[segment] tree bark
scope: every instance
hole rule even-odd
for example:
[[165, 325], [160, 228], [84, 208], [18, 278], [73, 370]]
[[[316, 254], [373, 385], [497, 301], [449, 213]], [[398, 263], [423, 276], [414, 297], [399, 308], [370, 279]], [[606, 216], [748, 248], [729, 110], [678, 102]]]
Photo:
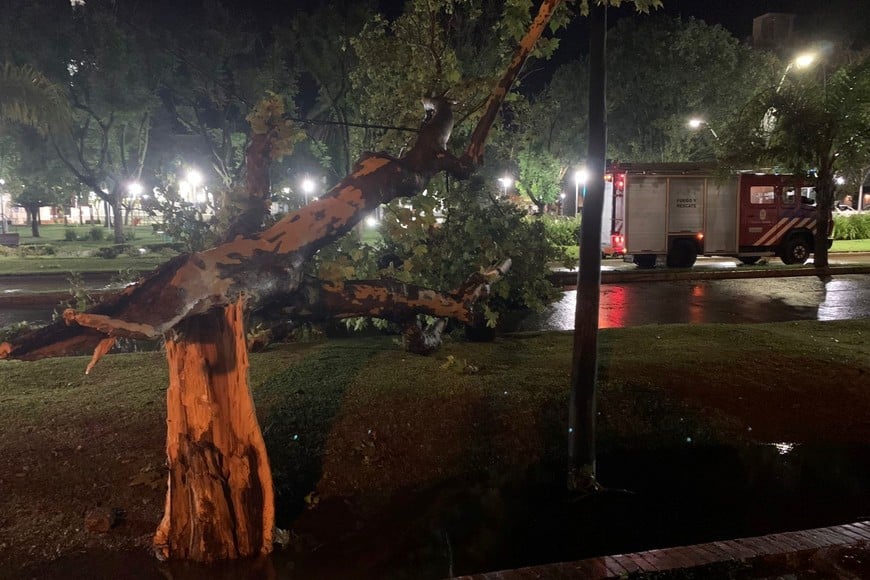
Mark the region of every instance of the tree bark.
[[167, 454], [169, 477], [165, 512], [154, 538], [154, 550], [160, 558], [189, 559], [206, 562], [265, 554], [271, 552], [274, 521], [274, 495], [270, 468], [247, 380], [248, 362], [244, 333], [243, 299], [232, 304], [183, 321], [167, 336], [166, 347], [170, 381], [167, 397]]
[[125, 241], [123, 227], [123, 220], [122, 209], [120, 201], [121, 200], [122, 190], [120, 186], [116, 186], [112, 192], [111, 197], [112, 202], [111, 207], [113, 218], [113, 230], [114, 242], [117, 244], [123, 244]]
[[29, 219], [31, 228], [31, 233], [32, 237], [37, 238], [41, 237], [39, 229], [39, 206], [33, 208], [26, 208], [26, 213]]

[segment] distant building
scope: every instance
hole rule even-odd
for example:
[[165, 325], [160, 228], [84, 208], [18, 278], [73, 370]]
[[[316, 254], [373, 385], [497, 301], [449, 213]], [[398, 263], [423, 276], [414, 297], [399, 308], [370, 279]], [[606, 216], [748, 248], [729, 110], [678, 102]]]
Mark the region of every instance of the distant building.
[[795, 39], [795, 15], [788, 13], [766, 13], [753, 19], [752, 46], [756, 48], [777, 51], [787, 50], [793, 47]]

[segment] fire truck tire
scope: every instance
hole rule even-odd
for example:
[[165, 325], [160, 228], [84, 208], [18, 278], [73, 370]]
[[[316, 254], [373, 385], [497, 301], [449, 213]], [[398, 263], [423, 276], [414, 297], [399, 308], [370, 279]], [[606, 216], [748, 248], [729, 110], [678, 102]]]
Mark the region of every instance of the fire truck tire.
[[743, 257], [738, 257], [738, 260], [742, 263], [746, 265], [754, 265], [760, 260], [760, 256], [747, 256]]
[[666, 263], [668, 267], [675, 268], [691, 268], [697, 260], [697, 250], [693, 242], [685, 239], [678, 239], [673, 242], [671, 249], [667, 256]]
[[641, 255], [635, 255], [633, 259], [634, 263], [641, 269], [650, 269], [654, 268], [656, 264], [656, 260], [657, 256], [650, 254], [643, 254]]
[[806, 236], [796, 235], [789, 238], [784, 245], [780, 256], [783, 263], [787, 265], [796, 264], [804, 264], [809, 257], [812, 251], [812, 247], [810, 242]]

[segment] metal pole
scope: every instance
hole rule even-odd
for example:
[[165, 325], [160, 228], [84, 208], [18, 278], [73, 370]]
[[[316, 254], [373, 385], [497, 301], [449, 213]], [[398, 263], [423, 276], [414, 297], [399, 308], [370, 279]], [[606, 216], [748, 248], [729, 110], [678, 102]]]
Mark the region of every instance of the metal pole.
[[[576, 217], [579, 206], [579, 182], [575, 176], [575, 193], [573, 209], [572, 216]], [[585, 190], [585, 183], [584, 188]]]
[[588, 177], [581, 222], [581, 237], [570, 395], [568, 451], [569, 455], [568, 488], [577, 491], [593, 491], [597, 489], [595, 456], [596, 404], [595, 398], [598, 358], [598, 322], [600, 295], [601, 250], [600, 245], [604, 199], [604, 179], [606, 144], [606, 101], [605, 97], [606, 77], [605, 54], [606, 32], [606, 7], [598, 5], [590, 8], [589, 101], [589, 130], [587, 164]]

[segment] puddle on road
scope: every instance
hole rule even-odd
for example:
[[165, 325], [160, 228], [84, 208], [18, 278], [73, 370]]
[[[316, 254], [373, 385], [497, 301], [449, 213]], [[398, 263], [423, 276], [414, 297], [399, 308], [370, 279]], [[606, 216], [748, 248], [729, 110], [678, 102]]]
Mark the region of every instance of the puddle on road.
[[[613, 491], [577, 501], [564, 490], [564, 475], [553, 469], [535, 468], [520, 478], [445, 482], [426, 492], [396, 498], [389, 513], [366, 519], [354, 514], [344, 501], [329, 502], [296, 519], [297, 542], [309, 548], [303, 551], [288, 550], [258, 562], [238, 562], [211, 567], [160, 564], [144, 551], [111, 553], [103, 551], [78, 554], [24, 572], [22, 577], [166, 579], [182, 580], [264, 578], [439, 578], [605, 555], [851, 522], [870, 516], [870, 499], [865, 492], [870, 482], [870, 447], [810, 447], [785, 443], [747, 448], [701, 447], [601, 455], [599, 459], [599, 480]], [[305, 523], [319, 520], [316, 538]]]

